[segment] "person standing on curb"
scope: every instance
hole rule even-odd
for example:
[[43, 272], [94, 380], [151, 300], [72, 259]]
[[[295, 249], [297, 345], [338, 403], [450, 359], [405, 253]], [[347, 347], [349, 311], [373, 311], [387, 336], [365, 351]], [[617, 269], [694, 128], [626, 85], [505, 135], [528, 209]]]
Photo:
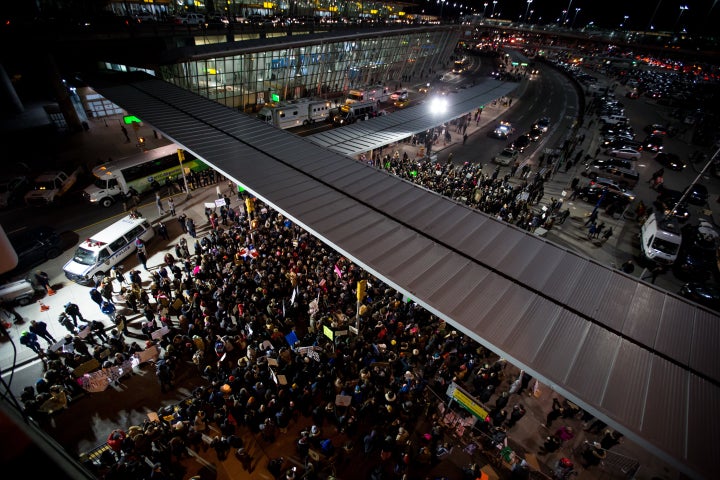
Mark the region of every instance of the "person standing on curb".
[[158, 210], [158, 215], [160, 216], [165, 214], [164, 208], [163, 207], [161, 198], [159, 193], [156, 193], [155, 197], [156, 203]]
[[171, 196], [168, 200], [168, 208], [171, 215], [175, 217], [176, 213], [174, 201], [172, 197]]

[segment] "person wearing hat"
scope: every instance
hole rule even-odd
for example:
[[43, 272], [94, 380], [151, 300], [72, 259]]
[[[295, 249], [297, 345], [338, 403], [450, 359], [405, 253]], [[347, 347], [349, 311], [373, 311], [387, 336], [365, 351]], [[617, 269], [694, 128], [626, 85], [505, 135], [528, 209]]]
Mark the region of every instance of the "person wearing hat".
[[22, 331], [20, 338], [20, 343], [26, 346], [32, 350], [40, 356], [44, 356], [44, 352], [35, 333], [28, 331]]

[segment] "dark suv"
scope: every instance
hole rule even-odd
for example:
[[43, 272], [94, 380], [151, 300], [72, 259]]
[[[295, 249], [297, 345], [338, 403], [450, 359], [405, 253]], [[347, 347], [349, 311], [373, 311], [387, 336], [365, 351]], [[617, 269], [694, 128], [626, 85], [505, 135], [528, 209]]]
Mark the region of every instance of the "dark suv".
[[42, 226], [28, 228], [8, 233], [8, 238], [18, 256], [18, 262], [17, 267], [7, 274], [12, 275], [23, 273], [33, 267], [50, 259], [57, 257], [62, 252], [60, 236], [55, 230], [49, 227]]
[[717, 268], [716, 252], [718, 245], [719, 235], [709, 222], [702, 222], [698, 225], [687, 225], [682, 228], [682, 243], [676, 260], [673, 266], [675, 276], [685, 281], [703, 282], [709, 280]]

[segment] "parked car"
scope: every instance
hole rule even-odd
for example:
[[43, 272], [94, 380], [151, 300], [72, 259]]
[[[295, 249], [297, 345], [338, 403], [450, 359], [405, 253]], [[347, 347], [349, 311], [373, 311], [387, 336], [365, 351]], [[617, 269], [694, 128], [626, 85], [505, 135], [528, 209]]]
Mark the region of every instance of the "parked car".
[[718, 245], [720, 241], [720, 235], [710, 222], [702, 219], [698, 225], [687, 225], [682, 228], [682, 243], [676, 260], [672, 267], [676, 277], [686, 281], [705, 282], [718, 270], [716, 254]]
[[672, 153], [664, 152], [657, 152], [654, 157], [657, 162], [664, 166], [676, 171], [681, 171], [688, 165], [677, 155]]
[[611, 205], [615, 205], [617, 209], [622, 209], [630, 203], [631, 198], [627, 196], [621, 191], [615, 190], [596, 184], [590, 184], [580, 189], [577, 196], [583, 201], [595, 204], [599, 203], [599, 207], [607, 207]]
[[706, 187], [702, 184], [694, 183], [685, 189], [684, 193], [687, 193], [686, 200], [691, 204], [699, 206], [703, 206], [707, 204], [708, 198], [708, 191]]
[[606, 154], [611, 155], [609, 156], [620, 158], [637, 160], [641, 158], [641, 152], [635, 149], [624, 147], [622, 148], [611, 148], [606, 150]]
[[590, 179], [595, 180], [601, 176], [616, 181], [621, 187], [632, 188], [639, 182], [639, 173], [633, 169], [629, 169], [615, 166], [608, 165], [601, 167], [595, 166], [587, 168], [586, 174]]
[[205, 19], [204, 15], [196, 13], [184, 13], [176, 16], [175, 23], [179, 24], [188, 25], [199, 25], [204, 23]]
[[633, 169], [634, 165], [632, 161], [625, 159], [618, 158], [612, 157], [607, 158], [598, 158], [590, 161], [586, 163], [586, 171], [594, 169], [597, 170], [610, 166], [629, 169]]
[[493, 158], [493, 162], [497, 164], [506, 166], [511, 164], [518, 158], [519, 154], [517, 150], [510, 148], [506, 148]]
[[681, 296], [713, 310], [720, 310], [720, 289], [715, 285], [697, 282], [688, 282], [682, 286], [679, 293]]
[[30, 180], [25, 176], [19, 175], [0, 180], [0, 208], [4, 208], [21, 202], [25, 194], [30, 188]]
[[666, 188], [662, 188], [654, 203], [655, 207], [659, 210], [668, 213], [674, 210], [674, 216], [682, 223], [686, 222], [690, 217], [690, 213], [685, 203], [680, 203], [683, 193], [680, 191]]
[[656, 135], [651, 135], [646, 137], [642, 144], [643, 149], [649, 151], [653, 152], [657, 152], [663, 149], [663, 145], [664, 141], [662, 136]]
[[608, 136], [602, 141], [601, 146], [606, 149], [615, 148], [632, 148], [638, 150], [642, 148], [641, 142], [636, 141], [626, 137], [618, 136]]
[[643, 130], [650, 135], [655, 135], [664, 136], [668, 134], [668, 128], [664, 125], [655, 123], [655, 124], [646, 125]]
[[44, 226], [21, 229], [13, 232], [8, 232], [8, 238], [18, 257], [18, 265], [8, 274], [11, 275], [24, 272], [35, 266], [48, 260], [57, 257], [61, 252], [61, 243], [59, 234], [52, 228]]
[[38, 285], [32, 274], [26, 278], [13, 281], [0, 285], [0, 303], [4, 304], [25, 306], [31, 303], [38, 292], [45, 291], [43, 287]]

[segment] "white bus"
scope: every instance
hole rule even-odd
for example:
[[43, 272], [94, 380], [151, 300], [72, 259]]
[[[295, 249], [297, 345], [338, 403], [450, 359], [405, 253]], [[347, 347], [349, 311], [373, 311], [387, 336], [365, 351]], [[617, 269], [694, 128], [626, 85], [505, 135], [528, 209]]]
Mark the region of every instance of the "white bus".
[[[131, 193], [141, 194], [147, 191], [159, 188], [168, 181], [172, 182], [182, 177], [181, 165], [178, 156], [178, 145], [170, 144], [115, 161], [108, 162], [93, 169], [94, 182], [84, 189], [83, 197], [92, 204], [110, 207], [116, 200], [125, 198]], [[185, 151], [182, 167], [187, 175], [191, 171], [202, 171], [209, 167]]]

